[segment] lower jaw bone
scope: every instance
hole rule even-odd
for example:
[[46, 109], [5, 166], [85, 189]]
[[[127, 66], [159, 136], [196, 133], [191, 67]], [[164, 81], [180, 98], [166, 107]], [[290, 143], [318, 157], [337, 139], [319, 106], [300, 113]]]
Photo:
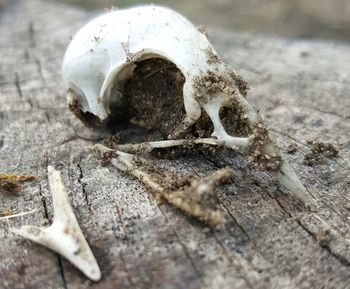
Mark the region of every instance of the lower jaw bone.
[[[99, 144], [94, 146], [94, 150], [105, 160], [110, 161], [112, 165], [125, 172], [135, 177], [139, 180], [153, 193], [160, 198], [189, 215], [207, 223], [215, 228], [223, 224], [224, 220], [218, 208], [218, 202], [216, 189], [219, 185], [229, 181], [232, 177], [230, 170], [226, 168], [218, 170], [212, 174], [203, 178], [192, 176], [179, 176], [172, 172], [157, 167], [153, 162], [132, 154], [116, 150], [111, 149]], [[128, 145], [129, 150], [133, 150], [143, 145]], [[146, 145], [159, 147], [159, 142]], [[169, 147], [169, 142], [163, 144]], [[177, 144], [182, 140], [178, 140]]]
[[135, 144], [115, 144], [114, 148], [121, 152], [136, 154], [138, 155], [150, 152], [157, 149], [193, 145], [223, 146], [239, 152], [248, 157], [249, 160], [257, 165], [259, 169], [267, 170], [286, 188], [302, 201], [306, 207], [312, 206], [313, 201], [309, 193], [303, 185], [293, 169], [280, 151], [276, 144], [270, 140], [270, 138], [267, 134], [262, 144], [258, 144], [261, 139], [258, 132], [257, 134], [245, 138], [229, 136], [221, 139], [209, 138], [186, 139], [166, 140], [146, 142]]

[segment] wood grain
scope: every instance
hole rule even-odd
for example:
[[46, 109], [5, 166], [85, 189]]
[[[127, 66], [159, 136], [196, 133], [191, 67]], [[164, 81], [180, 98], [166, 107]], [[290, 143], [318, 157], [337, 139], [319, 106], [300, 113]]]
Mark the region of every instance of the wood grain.
[[[264, 38], [212, 29], [208, 31], [210, 39], [221, 54], [250, 84], [249, 100], [262, 114], [284, 150], [291, 143], [297, 143], [297, 152], [289, 156], [289, 160], [312, 195], [318, 207], [314, 212], [306, 212], [291, 195], [278, 185], [268, 174], [260, 172], [239, 155], [226, 152], [219, 156], [201, 156], [159, 161], [163, 166], [179, 172], [207, 175], [219, 167], [230, 166], [234, 172], [234, 183], [224, 187], [220, 194], [220, 203], [227, 222], [222, 230], [214, 231], [165, 204], [158, 206], [154, 197], [148, 193], [138, 181], [108, 166], [104, 167], [89, 148], [100, 136], [84, 127], [67, 109], [64, 90], [60, 75], [62, 57], [70, 38], [92, 15], [75, 8], [39, 0], [23, 1], [17, 0], [8, 4], [0, 12], [0, 174], [8, 173], [39, 176], [39, 182], [26, 184], [20, 196], [0, 195], [0, 210], [10, 208], [16, 213], [38, 209], [35, 214], [0, 222], [0, 288], [268, 288], [350, 288], [350, 193], [349, 189], [350, 149], [350, 47], [339, 43], [302, 41]], [[49, 250], [11, 234], [8, 228], [28, 224], [45, 225], [52, 219], [52, 205], [46, 177], [46, 167], [48, 163], [62, 170], [72, 204], [78, 220], [102, 270], [103, 278], [99, 283], [90, 282], [69, 263]], [[311, 167], [303, 165], [303, 156], [311, 150], [306, 140], [328, 141], [340, 147], [339, 157], [328, 159], [322, 164]]]

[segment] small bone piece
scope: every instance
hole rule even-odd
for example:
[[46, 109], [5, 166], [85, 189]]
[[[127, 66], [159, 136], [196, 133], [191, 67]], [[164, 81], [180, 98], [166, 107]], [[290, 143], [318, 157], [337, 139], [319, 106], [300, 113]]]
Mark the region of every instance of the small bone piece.
[[27, 226], [23, 226], [19, 229], [11, 229], [12, 232], [49, 248], [63, 256], [73, 264], [89, 278], [94, 281], [99, 281], [101, 278], [101, 271], [86, 240], [83, 235], [68, 199], [61, 173], [50, 166], [48, 168], [48, 180], [53, 201], [54, 215], [53, 221], [51, 226], [47, 227]]
[[150, 161], [134, 155], [111, 149], [99, 144], [94, 146], [95, 151], [103, 158], [107, 158], [111, 161], [112, 165], [125, 172], [139, 179], [147, 188], [158, 196], [164, 199], [170, 204], [186, 213], [186, 214], [208, 223], [213, 227], [217, 227], [223, 224], [224, 220], [218, 208], [218, 204], [217, 195], [215, 189], [221, 184], [227, 181], [231, 178], [231, 174], [230, 170], [226, 168], [218, 170], [212, 174], [203, 178], [192, 176], [179, 176], [169, 171], [160, 168], [156, 166]]

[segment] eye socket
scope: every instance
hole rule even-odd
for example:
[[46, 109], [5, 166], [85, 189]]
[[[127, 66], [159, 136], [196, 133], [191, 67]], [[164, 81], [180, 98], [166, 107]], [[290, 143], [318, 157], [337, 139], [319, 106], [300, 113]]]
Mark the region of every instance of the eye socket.
[[244, 117], [244, 113], [241, 110], [239, 106], [234, 103], [233, 103], [232, 107], [222, 107], [220, 110], [220, 118], [223, 125], [227, 133], [232, 136], [239, 137], [249, 137], [252, 133], [252, 131], [250, 127], [248, 119]]

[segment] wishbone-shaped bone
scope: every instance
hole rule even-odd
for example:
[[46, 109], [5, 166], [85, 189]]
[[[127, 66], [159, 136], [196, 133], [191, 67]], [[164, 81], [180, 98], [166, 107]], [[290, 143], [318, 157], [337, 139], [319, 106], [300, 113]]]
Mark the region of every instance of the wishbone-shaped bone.
[[12, 232], [39, 244], [40, 244], [56, 252], [66, 258], [89, 278], [94, 281], [99, 281], [101, 278], [101, 272], [93, 254], [80, 228], [69, 201], [60, 171], [55, 170], [52, 166], [48, 166], [48, 180], [53, 201], [54, 216], [51, 226], [47, 227], [40, 227], [28, 225], [18, 229], [14, 228], [11, 229]]

